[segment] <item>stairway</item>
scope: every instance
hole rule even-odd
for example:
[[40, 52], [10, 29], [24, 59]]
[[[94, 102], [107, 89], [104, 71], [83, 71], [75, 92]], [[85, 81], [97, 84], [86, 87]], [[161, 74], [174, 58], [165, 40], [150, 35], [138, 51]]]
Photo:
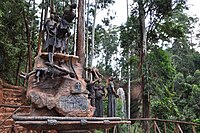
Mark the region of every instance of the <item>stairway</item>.
[[[16, 125], [13, 120], [12, 117], [13, 113], [20, 112], [29, 112], [30, 108], [26, 107], [24, 109], [25, 101], [26, 101], [25, 94], [25, 89], [24, 87], [14, 86], [8, 84], [1, 81], [0, 82], [0, 133], [27, 133], [28, 131], [28, 130], [19, 125]], [[20, 107], [21, 106], [23, 107]]]

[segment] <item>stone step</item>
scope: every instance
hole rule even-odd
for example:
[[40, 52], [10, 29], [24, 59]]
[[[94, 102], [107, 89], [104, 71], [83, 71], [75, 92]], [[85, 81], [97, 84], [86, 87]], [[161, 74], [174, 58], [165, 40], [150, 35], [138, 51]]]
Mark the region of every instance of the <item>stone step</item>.
[[25, 101], [18, 102], [10, 101], [12, 102], [7, 101], [3, 103], [1, 108], [13, 108], [15, 107], [2, 106], [5, 105], [13, 106], [12, 105], [16, 107], [14, 108], [18, 108], [15, 106], [21, 106], [23, 104], [20, 102], [24, 102]]
[[22, 105], [23, 103], [21, 102], [25, 102], [23, 100], [13, 101], [14, 100], [9, 101], [11, 100], [7, 100], [3, 103], [5, 104], [16, 105]]
[[3, 94], [4, 97], [21, 97], [25, 95], [25, 93], [21, 93], [17, 92], [18, 93], [14, 92], [10, 92], [4, 91]]
[[4, 82], [2, 85], [3, 88], [5, 88], [17, 90], [25, 90], [25, 88], [21, 86], [15, 86]]
[[2, 113], [12, 113], [17, 109], [13, 108], [7, 108], [3, 107], [2, 109]]
[[11, 93], [23, 93], [25, 91], [23, 90], [17, 90], [13, 89], [3, 88], [3, 90], [2, 91], [6, 93], [6, 92]]
[[8, 128], [0, 127], [0, 133], [9, 133], [10, 132], [10, 128]]
[[2, 99], [6, 102], [7, 101], [20, 101], [24, 98], [20, 97], [16, 98], [14, 97], [5, 97]]
[[10, 113], [0, 113], [0, 120], [6, 119], [8, 116], [12, 116], [13, 113], [9, 112]]
[[[7, 119], [6, 120], [2, 125], [2, 126], [5, 125], [3, 126], [13, 125], [14, 124], [14, 120], [11, 118]], [[2, 123], [5, 119], [2, 120], [1, 118], [0, 123]]]
[[21, 126], [15, 126], [14, 129], [15, 132], [18, 133], [35, 133], [27, 130], [29, 129], [24, 128]]

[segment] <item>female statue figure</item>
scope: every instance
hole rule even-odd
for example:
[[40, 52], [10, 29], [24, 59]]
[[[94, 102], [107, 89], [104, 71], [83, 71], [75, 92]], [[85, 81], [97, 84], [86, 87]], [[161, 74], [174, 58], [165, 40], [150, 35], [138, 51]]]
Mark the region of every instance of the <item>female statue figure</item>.
[[92, 106], [96, 107], [95, 106], [95, 93], [94, 86], [97, 81], [99, 81], [99, 79], [95, 79], [94, 81], [90, 81], [90, 79], [85, 79], [85, 81], [87, 84], [86, 83], [86, 88], [89, 92], [88, 97], [90, 100], [91, 107]]
[[104, 86], [102, 84], [100, 79], [96, 87], [95, 88], [95, 108], [96, 106], [95, 115], [97, 117], [103, 117], [103, 97], [105, 94]]
[[107, 93], [108, 97], [108, 109], [107, 107], [108, 113], [108, 117], [115, 117], [116, 111], [116, 98], [118, 98], [118, 96], [115, 90], [113, 81], [113, 77], [112, 76], [110, 77], [109, 78], [107, 82], [107, 89], [108, 95]]

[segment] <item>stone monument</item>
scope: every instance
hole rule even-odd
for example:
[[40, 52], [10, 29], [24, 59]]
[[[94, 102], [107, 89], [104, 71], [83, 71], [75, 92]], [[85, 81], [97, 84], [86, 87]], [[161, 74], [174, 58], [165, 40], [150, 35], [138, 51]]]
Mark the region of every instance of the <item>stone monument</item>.
[[[111, 128], [117, 124], [123, 123], [120, 118], [116, 117], [108, 117], [106, 118], [94, 117], [95, 107], [92, 106], [88, 97], [89, 92], [86, 88], [86, 83], [83, 74], [84, 70], [82, 66], [83, 65], [78, 62], [79, 56], [65, 54], [64, 52], [58, 52], [54, 51], [55, 47], [57, 46], [57, 41], [55, 41], [56, 44], [52, 44], [53, 48], [49, 51], [40, 53], [35, 57], [34, 66], [34, 71], [27, 73], [21, 73], [20, 76], [24, 78], [28, 81], [28, 86], [26, 95], [31, 104], [31, 111], [27, 114], [23, 114], [17, 113], [13, 115], [13, 119], [15, 120], [16, 124], [19, 124], [29, 129], [37, 131], [42, 131], [55, 130], [59, 132], [68, 132], [72, 133], [83, 132], [90, 132], [96, 129], [104, 129]], [[69, 16], [75, 6], [74, 4], [70, 10], [63, 15], [62, 21], [67, 21], [67, 24], [72, 21], [71, 18], [65, 18]], [[67, 34], [68, 32], [64, 32], [57, 27], [59, 29], [55, 29], [58, 36], [60, 31]], [[57, 37], [55, 34], [53, 39], [57, 40]], [[68, 31], [68, 26], [66, 29]], [[47, 43], [49, 42], [47, 39]]]

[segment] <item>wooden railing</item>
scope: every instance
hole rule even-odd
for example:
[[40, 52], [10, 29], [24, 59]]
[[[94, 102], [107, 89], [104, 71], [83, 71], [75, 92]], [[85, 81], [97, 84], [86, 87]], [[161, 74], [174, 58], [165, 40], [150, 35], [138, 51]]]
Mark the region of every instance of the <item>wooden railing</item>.
[[[200, 124], [195, 123], [191, 122], [180, 121], [174, 120], [167, 120], [155, 118], [136, 118], [132, 119], [125, 119], [123, 120], [128, 120], [132, 122], [132, 123], [139, 122], [149, 122], [150, 126], [149, 131], [151, 130], [152, 131], [155, 133], [170, 133], [168, 132], [167, 132], [167, 128], [170, 128], [166, 125], [172, 124], [174, 125], [173, 129], [173, 133], [185, 133], [182, 128], [181, 125], [184, 126], [182, 125], [187, 126], [185, 125], [189, 126], [192, 132], [193, 133], [197, 133], [196, 128], [196, 127], [200, 127]], [[158, 122], [159, 124], [163, 124], [162, 128], [158, 126]], [[133, 132], [129, 131], [131, 132], [129, 133], [135, 133]]]

